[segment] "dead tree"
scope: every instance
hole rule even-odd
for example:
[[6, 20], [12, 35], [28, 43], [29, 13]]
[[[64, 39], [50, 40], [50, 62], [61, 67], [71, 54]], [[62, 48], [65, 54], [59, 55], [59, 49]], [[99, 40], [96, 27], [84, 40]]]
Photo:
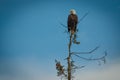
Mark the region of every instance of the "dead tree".
[[[86, 66], [78, 66], [73, 63], [77, 62], [73, 60], [72, 57], [73, 56], [75, 56], [79, 58], [80, 59], [82, 59], [88, 61], [99, 61], [97, 62], [103, 61], [104, 64], [106, 61], [107, 52], [105, 51], [103, 56], [102, 57], [92, 58], [88, 58], [80, 56], [82, 54], [91, 54], [96, 51], [99, 47], [100, 46], [95, 47], [95, 48], [88, 52], [72, 52], [71, 50], [71, 46], [74, 44], [73, 39], [77, 37], [75, 37], [73, 36], [77, 33], [73, 31], [72, 31], [70, 33], [69, 39], [68, 50], [68, 54], [67, 58], [64, 59], [67, 60], [67, 66], [65, 69], [64, 67], [60, 62], [60, 61], [55, 60], [56, 64], [56, 69], [58, 72], [57, 71], [57, 76], [60, 76], [62, 80], [62, 78], [64, 78], [68, 80], [71, 80], [75, 77], [72, 75], [75, 70], [78, 69], [84, 68]], [[61, 24], [61, 25], [65, 27], [65, 25]]]

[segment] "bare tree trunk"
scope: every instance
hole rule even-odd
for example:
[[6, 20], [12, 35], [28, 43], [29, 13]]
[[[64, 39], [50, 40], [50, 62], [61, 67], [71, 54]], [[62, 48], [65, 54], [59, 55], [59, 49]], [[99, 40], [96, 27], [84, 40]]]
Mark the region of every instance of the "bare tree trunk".
[[68, 51], [69, 51], [67, 60], [68, 62], [68, 80], [71, 80], [71, 51], [72, 39], [72, 34], [70, 34], [70, 41], [68, 47]]

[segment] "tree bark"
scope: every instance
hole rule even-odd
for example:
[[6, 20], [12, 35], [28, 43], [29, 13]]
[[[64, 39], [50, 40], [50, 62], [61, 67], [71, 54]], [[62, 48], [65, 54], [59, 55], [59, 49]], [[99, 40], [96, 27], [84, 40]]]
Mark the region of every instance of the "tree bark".
[[71, 80], [71, 51], [72, 39], [72, 34], [70, 34], [70, 41], [68, 47], [68, 59], [67, 57], [68, 65], [68, 80]]

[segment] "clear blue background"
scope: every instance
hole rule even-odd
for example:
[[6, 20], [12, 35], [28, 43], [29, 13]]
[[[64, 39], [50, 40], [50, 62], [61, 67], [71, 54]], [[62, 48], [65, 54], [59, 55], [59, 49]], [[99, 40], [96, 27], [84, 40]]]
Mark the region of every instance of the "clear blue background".
[[[54, 60], [57, 59], [64, 63], [65, 65], [66, 63], [63, 59], [67, 58], [68, 51], [68, 47], [69, 35], [63, 31], [68, 30], [59, 24], [61, 23], [67, 25], [67, 18], [69, 14], [69, 10], [71, 9], [75, 9], [79, 18], [80, 19], [86, 12], [90, 12], [89, 13], [78, 25], [79, 32], [78, 33], [78, 41], [82, 42], [81, 43], [78, 47], [78, 45], [73, 45], [72, 48], [73, 51], [83, 52], [84, 51], [89, 51], [97, 46], [100, 46], [100, 48], [96, 53], [96, 57], [102, 56], [105, 50], [106, 51], [108, 52], [107, 61], [108, 59], [108, 64], [117, 63], [119, 64], [120, 59], [120, 5], [120, 1], [118, 0], [38, 0], [5, 0], [1, 0], [0, 3], [0, 73], [1, 79], [8, 80], [14, 80], [12, 79], [19, 80], [38, 80], [33, 76], [39, 76], [39, 80], [45, 80], [45, 77], [48, 76], [48, 80], [50, 75], [54, 77], [56, 77], [55, 63]], [[80, 64], [87, 64], [87, 62], [79, 61]], [[75, 59], [78, 61], [77, 57]]]

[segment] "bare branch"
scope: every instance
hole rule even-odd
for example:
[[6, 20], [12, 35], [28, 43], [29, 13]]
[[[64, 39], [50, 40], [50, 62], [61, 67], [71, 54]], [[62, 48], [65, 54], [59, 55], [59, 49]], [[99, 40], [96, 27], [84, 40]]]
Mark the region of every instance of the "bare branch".
[[59, 23], [65, 28], [67, 28], [67, 26], [62, 23]]
[[107, 52], [105, 52], [105, 55], [99, 58], [88, 58], [82, 57], [76, 54], [73, 54], [76, 56], [81, 59], [89, 61], [97, 60], [101, 60], [105, 62], [105, 57], [107, 56]]
[[78, 23], [79, 23], [87, 16], [89, 12], [88, 12], [86, 13], [85, 13], [79, 21]]
[[86, 66], [81, 66], [79, 67], [77, 66], [71, 69], [80, 69], [85, 67]]
[[89, 52], [73, 52], [70, 54], [90, 54], [97, 50], [99, 47], [98, 45], [97, 47], [96, 47], [92, 50]]

